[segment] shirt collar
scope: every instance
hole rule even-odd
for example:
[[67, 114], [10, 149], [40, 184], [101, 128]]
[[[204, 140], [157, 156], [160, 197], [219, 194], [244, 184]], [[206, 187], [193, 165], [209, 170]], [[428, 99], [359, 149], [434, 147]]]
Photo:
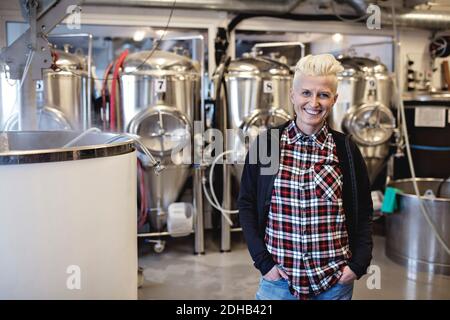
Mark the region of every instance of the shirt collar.
[[303, 133], [297, 126], [294, 119], [286, 128], [287, 132], [287, 144], [293, 144], [299, 140], [305, 142], [311, 141], [315, 143], [319, 147], [323, 150], [325, 143], [328, 136], [328, 125], [325, 123], [321, 129], [316, 133], [309, 136]]

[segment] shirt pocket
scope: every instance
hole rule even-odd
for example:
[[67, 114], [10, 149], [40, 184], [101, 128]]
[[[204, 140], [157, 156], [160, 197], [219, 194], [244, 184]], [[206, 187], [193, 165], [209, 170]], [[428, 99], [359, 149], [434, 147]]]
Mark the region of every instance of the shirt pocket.
[[315, 193], [318, 198], [334, 201], [341, 199], [342, 195], [342, 180], [340, 170], [336, 165], [324, 164], [315, 164], [314, 167], [314, 175]]

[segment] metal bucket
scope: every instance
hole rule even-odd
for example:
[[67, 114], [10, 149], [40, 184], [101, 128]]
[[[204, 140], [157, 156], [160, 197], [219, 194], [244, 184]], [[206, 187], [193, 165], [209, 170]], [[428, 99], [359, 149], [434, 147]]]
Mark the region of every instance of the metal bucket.
[[0, 299], [137, 299], [137, 241], [136, 218], [136, 153], [132, 139], [108, 144], [104, 143], [117, 135], [100, 133], [88, 133], [79, 140], [74, 147], [60, 148], [80, 134], [76, 132], [54, 132], [10, 132], [0, 134], [0, 141], [3, 148], [0, 154], [0, 251], [2, 255], [0, 266]]
[[[390, 259], [407, 267], [410, 275], [420, 271], [431, 273], [450, 275], [450, 255], [447, 254], [442, 246], [437, 239], [422, 213], [419, 206], [419, 200], [414, 192], [412, 179], [396, 180], [388, 185], [400, 189], [403, 193], [397, 196], [398, 206], [398, 211], [391, 215], [386, 217], [386, 254]], [[419, 190], [422, 196], [426, 190], [431, 189], [435, 195], [437, 194], [439, 186], [442, 182], [440, 197], [433, 199], [421, 197], [433, 223], [446, 243], [450, 245], [450, 181], [443, 182], [443, 179], [419, 178], [417, 180]]]

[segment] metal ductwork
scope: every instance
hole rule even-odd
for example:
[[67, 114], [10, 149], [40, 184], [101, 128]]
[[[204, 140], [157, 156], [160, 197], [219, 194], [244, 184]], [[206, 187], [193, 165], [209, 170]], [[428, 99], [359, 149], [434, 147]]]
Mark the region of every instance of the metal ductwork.
[[[410, 27], [435, 30], [450, 29], [450, 16], [447, 14], [443, 14], [438, 12], [426, 11], [412, 11], [408, 12], [401, 12], [395, 15], [396, 22], [397, 26], [402, 27]], [[392, 25], [393, 23], [392, 14], [388, 13], [384, 13], [382, 16], [382, 25]]]
[[[201, 1], [189, 0], [177, 0], [174, 6], [178, 9], [192, 9], [215, 10], [221, 10], [231, 12], [241, 12], [252, 13], [261, 12], [284, 13], [288, 13], [297, 7], [303, 0], [205, 0]], [[174, 0], [86, 0], [85, 4], [91, 5], [120, 6], [149, 7], [171, 8], [174, 4]]]
[[[229, 12], [250, 13], [256, 14], [257, 13], [283, 14], [290, 13], [301, 4], [305, 0], [204, 0], [200, 1], [190, 0], [176, 0], [175, 4], [175, 8], [180, 9], [213, 10], [220, 10]], [[446, 29], [450, 29], [450, 17], [436, 10], [418, 11], [413, 8], [417, 6], [428, 2], [424, 0], [404, 0], [401, 8], [397, 5], [396, 19], [398, 27], [408, 27], [437, 30]], [[86, 5], [106, 6], [150, 7], [171, 8], [174, 6], [174, 0], [85, 0]], [[333, 0], [336, 4], [350, 6], [354, 11], [356, 16], [360, 17], [365, 15], [369, 0]], [[391, 10], [385, 3], [382, 7], [382, 25], [389, 26], [393, 25]]]
[[368, 5], [365, 0], [336, 0], [334, 1], [338, 4], [346, 4], [352, 8], [355, 12], [357, 16], [362, 16], [366, 14], [366, 9]]
[[[406, 1], [403, 1], [403, 8], [410, 8], [411, 10], [406, 11], [403, 9], [397, 9], [395, 17], [397, 26], [437, 30], [442, 29], [450, 29], [450, 16], [433, 10], [422, 11], [412, 10], [415, 6], [428, 3], [427, 1], [421, 0], [416, 0]], [[335, 0], [336, 3], [341, 4], [346, 4], [354, 9], [355, 13], [359, 16], [366, 14], [366, 11], [369, 1], [361, 0]], [[388, 7], [386, 10], [382, 11], [382, 25], [393, 25], [393, 19], [391, 11]]]

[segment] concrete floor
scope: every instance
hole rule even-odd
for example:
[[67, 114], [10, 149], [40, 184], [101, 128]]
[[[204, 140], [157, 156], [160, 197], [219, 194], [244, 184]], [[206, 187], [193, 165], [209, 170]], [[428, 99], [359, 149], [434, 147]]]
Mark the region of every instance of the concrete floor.
[[[205, 235], [206, 255], [193, 255], [193, 236], [178, 238], [166, 238], [166, 247], [163, 253], [154, 253], [150, 244], [143, 244], [140, 248], [139, 264], [144, 270], [145, 282], [138, 292], [139, 299], [157, 299], [166, 300], [187, 299], [214, 300], [219, 299], [234, 300], [249, 299], [253, 301], [259, 279], [259, 273], [253, 266], [241, 233], [232, 233], [232, 251], [227, 253], [219, 253], [219, 240], [209, 232]], [[410, 273], [403, 267], [389, 260], [384, 253], [384, 236], [374, 236], [374, 247], [372, 265], [378, 266], [380, 271], [380, 289], [369, 289], [367, 283], [375, 283], [370, 275], [366, 275], [355, 283], [353, 299], [450, 299], [450, 276], [435, 275], [431, 278], [422, 273]]]

